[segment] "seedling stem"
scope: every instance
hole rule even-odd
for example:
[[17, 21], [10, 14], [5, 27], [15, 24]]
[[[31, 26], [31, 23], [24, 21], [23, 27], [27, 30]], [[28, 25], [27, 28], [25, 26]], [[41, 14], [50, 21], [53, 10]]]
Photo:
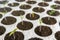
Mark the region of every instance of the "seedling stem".
[[41, 32], [41, 27], [42, 21], [43, 20], [39, 19], [40, 29]]
[[35, 16], [33, 12], [32, 15], [33, 18]]
[[18, 28], [15, 28], [14, 30], [10, 32], [9, 36], [13, 35], [16, 31]]
[[23, 17], [25, 16], [21, 15], [20, 18], [21, 16], [22, 26], [23, 24]]

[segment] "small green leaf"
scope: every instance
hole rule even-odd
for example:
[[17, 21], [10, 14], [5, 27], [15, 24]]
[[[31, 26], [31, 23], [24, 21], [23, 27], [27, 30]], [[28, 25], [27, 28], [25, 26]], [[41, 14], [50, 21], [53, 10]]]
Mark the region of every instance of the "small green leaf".
[[39, 24], [42, 24], [43, 22], [40, 18], [39, 20]]
[[14, 29], [14, 30], [10, 32], [9, 36], [13, 35], [16, 31], [18, 28]]
[[53, 10], [50, 10], [52, 11], [48, 13], [51, 15], [55, 13], [55, 11]]
[[52, 5], [51, 8], [55, 9], [56, 7], [56, 5]]

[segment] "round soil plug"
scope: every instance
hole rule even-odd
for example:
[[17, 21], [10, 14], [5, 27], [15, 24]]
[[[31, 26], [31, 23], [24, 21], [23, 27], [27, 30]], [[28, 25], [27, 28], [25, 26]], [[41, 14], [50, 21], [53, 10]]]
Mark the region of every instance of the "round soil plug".
[[51, 5], [51, 8], [55, 9], [60, 10], [60, 5]]
[[57, 20], [55, 18], [49, 17], [43, 17], [42, 20], [42, 22], [49, 25], [53, 25], [57, 23]]
[[0, 12], [7, 13], [5, 12], [9, 12], [13, 9], [9, 7], [3, 7], [5, 8], [0, 8]]
[[15, 7], [19, 5], [19, 3], [9, 3], [8, 6], [13, 7]]
[[16, 0], [14, 1], [20, 2], [24, 2], [26, 0]]
[[39, 19], [40, 16], [34, 13], [30, 13], [26, 15], [26, 18], [30, 20], [35, 20]]
[[30, 9], [32, 7], [29, 5], [24, 4], [20, 6], [20, 9]]
[[53, 16], [59, 16], [60, 14], [60, 12], [59, 11], [49, 10], [47, 12], [48, 15]]
[[36, 4], [38, 2], [34, 1], [28, 1], [25, 3], [32, 4]]
[[4, 38], [4, 40], [24, 40], [24, 34], [21, 32], [16, 31], [15, 33], [10, 36], [9, 34], [11, 33], [6, 34]]
[[17, 28], [21, 30], [28, 30], [32, 28], [33, 26], [34, 25], [30, 22], [26, 21], [23, 21], [17, 24]]
[[43, 40], [43, 39], [35, 37], [33, 38], [28, 39], [30, 40]]
[[60, 1], [53, 1], [57, 4], [60, 4]]
[[9, 25], [13, 24], [17, 21], [16, 18], [9, 16], [4, 18], [2, 18], [4, 19], [0, 22], [5, 25]]
[[46, 10], [44, 8], [38, 7], [34, 7], [32, 10], [35, 12], [40, 13], [44, 12]]
[[53, 0], [42, 0], [46, 2], [51, 2]]
[[6, 29], [5, 27], [1, 26], [0, 27], [0, 35], [3, 35], [5, 33]]
[[57, 31], [55, 34], [55, 36], [56, 40], [60, 40], [60, 31]]
[[50, 36], [52, 33], [52, 29], [50, 27], [46, 26], [37, 26], [35, 29], [35, 33], [40, 36], [45, 37]]
[[14, 16], [20, 16], [25, 14], [25, 11], [21, 10], [14, 10], [11, 14]]
[[40, 6], [45, 7], [49, 6], [49, 4], [45, 2], [41, 2], [37, 4]]

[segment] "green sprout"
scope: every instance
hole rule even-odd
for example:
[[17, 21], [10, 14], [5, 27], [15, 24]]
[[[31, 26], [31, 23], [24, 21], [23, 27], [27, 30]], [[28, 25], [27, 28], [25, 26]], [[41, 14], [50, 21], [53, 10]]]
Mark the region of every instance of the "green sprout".
[[35, 15], [35, 13], [33, 11], [30, 15], [31, 18], [31, 16], [34, 17]]
[[[42, 19], [39, 19], [38, 21], [40, 25], [43, 23]], [[41, 25], [40, 27], [40, 32], [41, 30]]]
[[39, 24], [42, 24], [43, 23], [42, 19], [40, 19], [38, 20]]
[[22, 21], [24, 17], [22, 14], [20, 17], [22, 22], [22, 26], [23, 25], [23, 21]]
[[50, 15], [55, 14], [55, 11], [53, 10], [50, 11], [52, 12], [49, 12]]
[[33, 18], [35, 16], [33, 12], [32, 15]]
[[13, 35], [16, 31], [18, 28], [15, 28], [14, 30], [10, 32], [9, 36]]
[[56, 5], [52, 5], [51, 8], [55, 9], [57, 6]]

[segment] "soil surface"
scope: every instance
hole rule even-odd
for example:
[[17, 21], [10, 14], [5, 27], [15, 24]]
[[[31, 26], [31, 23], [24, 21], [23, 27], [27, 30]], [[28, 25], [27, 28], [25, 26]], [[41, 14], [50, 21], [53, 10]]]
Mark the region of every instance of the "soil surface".
[[57, 4], [60, 4], [60, 1], [53, 1]]
[[46, 26], [37, 26], [35, 29], [35, 33], [40, 36], [45, 37], [50, 36], [52, 33], [52, 29], [50, 27]]
[[26, 18], [30, 20], [35, 20], [39, 19], [40, 16], [34, 13], [30, 13], [26, 15]]
[[0, 26], [0, 35], [3, 35], [5, 33], [6, 29], [4, 26]]
[[35, 37], [36, 38], [31, 38], [28, 40], [43, 40], [43, 39]]
[[25, 14], [25, 11], [21, 10], [14, 10], [11, 14], [14, 16], [20, 16]]
[[14, 1], [20, 2], [24, 2], [26, 0], [16, 0]]
[[60, 31], [59, 31], [55, 33], [55, 36], [56, 40], [60, 40]]
[[1, 22], [1, 23], [5, 25], [9, 25], [13, 24], [17, 21], [16, 18], [9, 16], [4, 18], [3, 18]]
[[36, 4], [38, 2], [34, 1], [28, 1], [25, 3], [32, 4]]
[[17, 24], [17, 28], [21, 30], [28, 30], [32, 28], [33, 26], [34, 25], [30, 22], [26, 21], [23, 21]]
[[53, 0], [42, 0], [46, 2], [51, 2]]
[[55, 18], [49, 17], [43, 17], [42, 20], [42, 22], [49, 25], [53, 25], [57, 23], [57, 20]]
[[0, 1], [0, 4], [4, 4], [8, 2], [9, 1]]
[[60, 10], [60, 5], [51, 5], [51, 8]]
[[5, 12], [9, 12], [13, 9], [9, 7], [3, 7], [5, 8], [0, 8], [0, 12], [7, 13]]
[[22, 4], [20, 7], [20, 9], [30, 9], [32, 7], [30, 5]]
[[49, 4], [45, 2], [41, 2], [37, 4], [40, 6], [45, 7], [49, 6]]
[[35, 12], [41, 13], [45, 11], [45, 9], [40, 7], [34, 7], [32, 10]]
[[60, 12], [58, 11], [54, 11], [51, 15], [52, 10], [48, 10], [47, 13], [48, 15], [53, 16], [59, 16], [60, 14]]
[[13, 7], [15, 7], [19, 5], [19, 3], [9, 3], [8, 6]]
[[24, 36], [22, 32], [20, 32], [16, 31], [15, 33], [10, 36], [9, 34], [11, 33], [6, 34], [4, 38], [4, 40], [24, 40]]

